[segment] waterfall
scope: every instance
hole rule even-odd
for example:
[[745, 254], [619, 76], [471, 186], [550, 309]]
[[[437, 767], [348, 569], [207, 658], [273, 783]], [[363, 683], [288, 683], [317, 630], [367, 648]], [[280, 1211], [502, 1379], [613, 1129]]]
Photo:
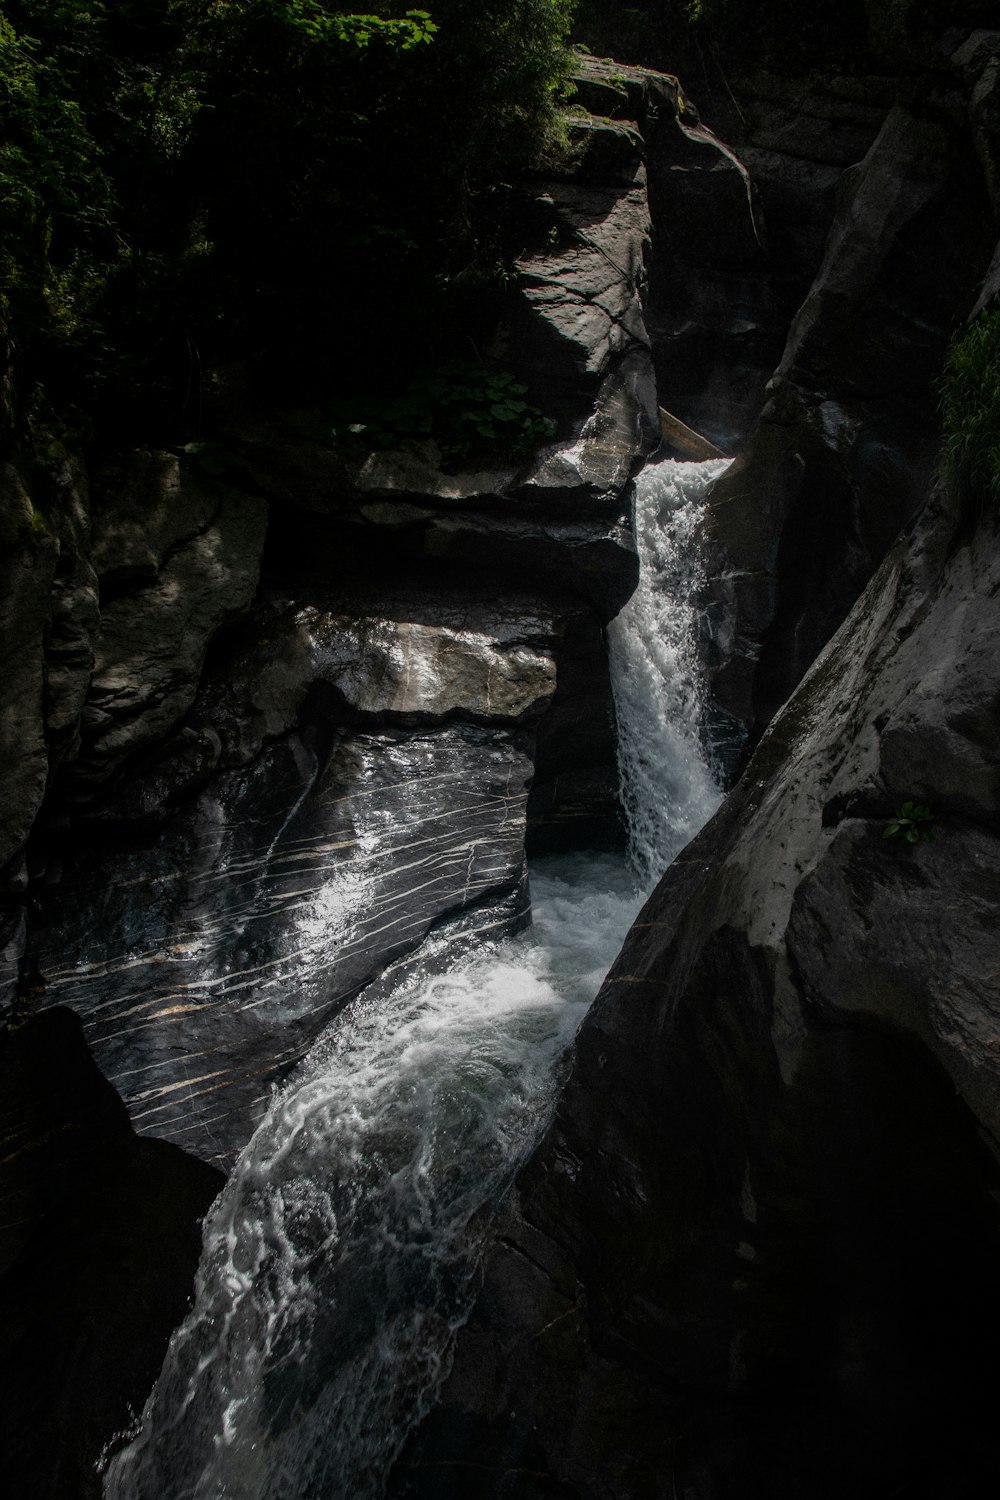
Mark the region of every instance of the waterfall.
[[456, 941], [444, 929], [341, 1012], [291, 1082], [278, 1094], [208, 1218], [193, 1310], [175, 1334], [136, 1438], [106, 1468], [107, 1500], [377, 1500], [406, 1435], [429, 1407], [447, 1370], [451, 1336], [469, 1311], [476, 1258], [491, 1210], [550, 1118], [561, 1061], [653, 878], [709, 814], [719, 795], [701, 748], [692, 591], [699, 581], [692, 544], [701, 497], [721, 464], [651, 465], [640, 479], [636, 509], [643, 582], [610, 633], [624, 795], [633, 833], [632, 865], [612, 855], [576, 855], [542, 860], [531, 872], [533, 923], [527, 932], [456, 953]]
[[695, 593], [704, 580], [697, 530], [706, 487], [728, 467], [728, 459], [691, 464], [667, 459], [643, 469], [636, 484], [635, 529], [642, 570], [636, 592], [609, 629], [611, 673], [619, 728], [619, 767], [622, 796], [630, 831], [630, 856], [642, 883], [652, 885], [667, 865], [704, 824], [720, 802], [720, 787], [703, 745], [704, 686], [698, 658]]

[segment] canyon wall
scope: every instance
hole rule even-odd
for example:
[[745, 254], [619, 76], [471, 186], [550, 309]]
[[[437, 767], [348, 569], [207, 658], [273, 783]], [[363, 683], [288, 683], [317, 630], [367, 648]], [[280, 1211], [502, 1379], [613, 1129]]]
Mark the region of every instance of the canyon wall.
[[[888, 104], [883, 88], [858, 89], [865, 108], [847, 112], [841, 84], [814, 92], [758, 77], [747, 82], [751, 173], [778, 218], [810, 178], [831, 189], [826, 244], [817, 260], [816, 217], [803, 221], [803, 260], [818, 261], [744, 451], [709, 497], [706, 643], [715, 694], [714, 739], [735, 766], [757, 745], [727, 803], [669, 870], [638, 919], [581, 1031], [551, 1129], [501, 1207], [474, 1312], [461, 1334], [440, 1403], [397, 1465], [393, 1494], [740, 1499], [783, 1496], [978, 1495], [1000, 1476], [995, 1433], [998, 1215], [996, 911], [1000, 875], [996, 631], [997, 518], [987, 506], [963, 508], [932, 475], [937, 443], [933, 383], [951, 329], [989, 298], [996, 231], [980, 101], [995, 86], [1000, 34], [957, 38], [918, 107]], [[699, 399], [706, 418], [719, 398], [715, 366], [726, 332], [716, 324]], [[897, 825], [906, 803], [929, 811], [909, 842]], [[741, 286], [767, 280], [747, 244]], [[857, 164], [840, 160], [848, 114]], [[721, 248], [703, 280], [718, 280]], [[698, 389], [683, 417], [698, 421]]]

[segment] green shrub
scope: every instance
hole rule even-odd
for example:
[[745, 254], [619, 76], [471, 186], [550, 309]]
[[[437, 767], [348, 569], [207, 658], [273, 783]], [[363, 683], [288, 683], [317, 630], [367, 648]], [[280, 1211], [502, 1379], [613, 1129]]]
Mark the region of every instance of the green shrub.
[[0, 35], [0, 400], [10, 391], [4, 426], [20, 425], [39, 392], [57, 413], [72, 404], [92, 414], [99, 434], [143, 424], [136, 439], [172, 443], [200, 427], [198, 387], [204, 368], [240, 359], [285, 392], [294, 378], [306, 389], [375, 380], [391, 346], [397, 369], [444, 359], [488, 329], [488, 297], [512, 255], [505, 216], [514, 186], [548, 139], [557, 138], [572, 0], [436, 0], [417, 10], [402, 0], [370, 0], [364, 12], [318, 0], [4, 0]]
[[987, 309], [952, 343], [939, 386], [944, 433], [943, 464], [945, 474], [962, 504], [975, 507], [983, 504], [1000, 505], [1000, 304]]

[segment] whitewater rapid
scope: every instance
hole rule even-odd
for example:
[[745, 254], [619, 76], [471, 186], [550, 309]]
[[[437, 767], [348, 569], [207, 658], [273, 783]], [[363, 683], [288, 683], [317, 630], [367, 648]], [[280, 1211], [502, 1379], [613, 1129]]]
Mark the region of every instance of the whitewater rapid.
[[647, 467], [637, 485], [636, 524], [642, 570], [638, 592], [609, 630], [624, 802], [631, 831], [630, 858], [582, 854], [540, 861], [531, 869], [532, 928], [516, 936], [482, 944], [458, 958], [443, 932], [340, 1013], [291, 1082], [279, 1092], [206, 1221], [194, 1306], [176, 1334], [134, 1440], [107, 1465], [105, 1496], [117, 1500], [378, 1500], [404, 1439], [432, 1403], [447, 1370], [451, 1337], [469, 1311], [478, 1250], [492, 1209], [549, 1120], [568, 1047], [653, 880], [709, 816], [720, 795], [701, 740], [702, 693], [696, 643], [697, 521], [705, 490], [725, 465], [666, 463]]

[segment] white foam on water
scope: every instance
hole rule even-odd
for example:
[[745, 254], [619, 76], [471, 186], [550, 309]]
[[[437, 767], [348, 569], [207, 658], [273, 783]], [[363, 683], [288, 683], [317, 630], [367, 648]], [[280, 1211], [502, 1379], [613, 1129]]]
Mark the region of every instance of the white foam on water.
[[728, 467], [729, 460], [694, 463], [666, 460], [646, 466], [636, 483], [635, 526], [641, 565], [639, 587], [609, 629], [611, 673], [619, 727], [619, 767], [623, 800], [630, 829], [630, 853], [640, 878], [650, 885], [699, 830], [722, 801], [719, 780], [702, 742], [705, 692], [697, 640], [697, 591], [705, 580], [698, 531], [707, 487]]
[[693, 595], [699, 581], [695, 542], [700, 498], [722, 465], [656, 464], [640, 478], [636, 520], [643, 574], [639, 592], [612, 627], [612, 658], [625, 801], [633, 832], [632, 859], [582, 854], [542, 861], [532, 869], [533, 926], [517, 936], [486, 943], [449, 964], [448, 939], [440, 934], [398, 967], [398, 982], [373, 986], [339, 1015], [295, 1077], [280, 1091], [207, 1220], [194, 1307], [174, 1336], [136, 1439], [108, 1464], [104, 1495], [114, 1500], [377, 1500], [405, 1437], [428, 1409], [447, 1370], [452, 1335], [469, 1312], [477, 1251], [492, 1208], [546, 1126], [569, 1043], [619, 948], [650, 882], [713, 810], [720, 794], [702, 750]]
[[440, 1382], [451, 1332], [466, 1312], [481, 1209], [494, 1201], [543, 1128], [552, 1099], [554, 1071], [640, 903], [635, 881], [620, 858], [576, 856], [544, 861], [532, 876], [534, 922], [529, 931], [479, 949], [442, 974], [433, 940], [421, 963], [388, 994], [359, 999], [333, 1023], [295, 1083], [279, 1094], [207, 1221], [194, 1310], [176, 1334], [136, 1443], [111, 1464], [105, 1487], [108, 1496], [233, 1497], [378, 1496], [391, 1459]]

